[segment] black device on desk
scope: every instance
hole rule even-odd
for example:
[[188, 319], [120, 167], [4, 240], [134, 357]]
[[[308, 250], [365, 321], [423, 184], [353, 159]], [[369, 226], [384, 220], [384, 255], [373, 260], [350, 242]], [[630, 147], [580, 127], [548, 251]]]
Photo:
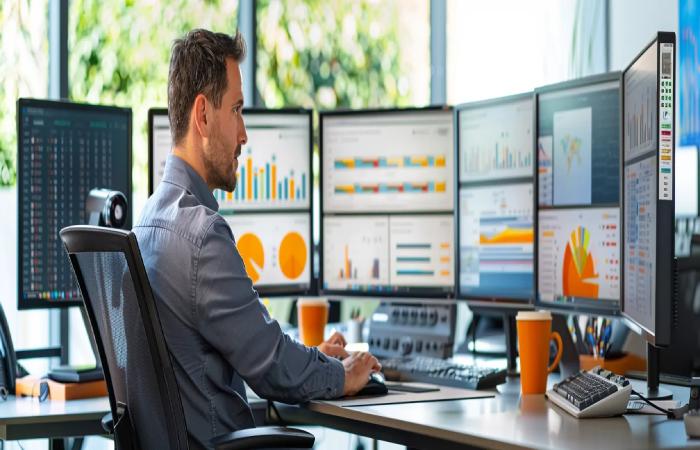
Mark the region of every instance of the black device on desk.
[[673, 32], [659, 32], [622, 73], [622, 144], [619, 158], [621, 162], [622, 234], [622, 279], [621, 312], [634, 325], [648, 343], [647, 362], [647, 389], [641, 394], [650, 399], [670, 398], [673, 394], [659, 390], [659, 348], [683, 344], [671, 342], [672, 329], [676, 324], [677, 273], [674, 255], [675, 111], [675, 71], [676, 37]]
[[384, 377], [379, 373], [371, 373], [369, 377], [369, 381], [367, 383], [355, 396], [369, 396], [384, 395], [388, 393], [388, 389], [385, 383]]

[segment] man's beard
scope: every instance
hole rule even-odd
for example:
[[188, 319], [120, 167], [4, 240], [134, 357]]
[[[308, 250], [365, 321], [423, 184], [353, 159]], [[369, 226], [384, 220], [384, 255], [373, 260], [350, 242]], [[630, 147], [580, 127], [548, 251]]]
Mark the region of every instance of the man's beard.
[[235, 152], [230, 154], [227, 152], [218, 135], [213, 135], [209, 147], [204, 149], [204, 164], [210, 179], [208, 180], [210, 185], [228, 192], [233, 192], [237, 183], [237, 179], [235, 171], [233, 171], [233, 163], [236, 154], [240, 153], [240, 145], [237, 147]]

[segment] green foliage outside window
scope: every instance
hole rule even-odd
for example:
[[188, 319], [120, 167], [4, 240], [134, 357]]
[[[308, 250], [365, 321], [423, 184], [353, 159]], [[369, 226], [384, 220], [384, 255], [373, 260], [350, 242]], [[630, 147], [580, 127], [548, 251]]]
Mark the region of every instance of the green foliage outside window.
[[19, 97], [45, 98], [48, 90], [48, 40], [47, 36], [48, 14], [48, 0], [3, 0], [0, 4], [0, 57], [0, 117], [0, 187], [14, 185], [16, 181], [16, 102]]
[[299, 106], [318, 109], [404, 106], [426, 104], [429, 100], [429, 79], [430, 73], [428, 0], [258, 0], [257, 5], [257, 88], [266, 107]]

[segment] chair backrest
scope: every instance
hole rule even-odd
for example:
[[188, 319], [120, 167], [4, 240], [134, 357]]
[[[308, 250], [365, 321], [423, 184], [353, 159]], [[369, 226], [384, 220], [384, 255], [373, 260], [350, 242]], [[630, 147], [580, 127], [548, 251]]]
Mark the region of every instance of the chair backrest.
[[132, 232], [107, 228], [81, 225], [64, 228], [60, 233], [77, 279], [98, 349], [108, 387], [111, 409], [116, 425], [119, 404], [126, 405], [131, 431], [115, 426], [115, 433], [118, 443], [120, 432], [135, 433], [136, 447], [142, 449], [165, 448], [183, 450], [188, 448], [187, 434], [184, 413], [172, 364], [163, 334], [153, 296], [135, 236]]

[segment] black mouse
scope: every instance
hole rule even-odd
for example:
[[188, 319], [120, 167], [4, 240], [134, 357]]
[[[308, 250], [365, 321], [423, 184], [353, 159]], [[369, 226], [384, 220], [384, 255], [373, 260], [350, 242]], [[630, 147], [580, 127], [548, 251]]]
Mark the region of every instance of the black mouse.
[[370, 373], [369, 379], [367, 383], [355, 396], [370, 396], [385, 395], [388, 393], [388, 389], [385, 384], [384, 378], [382, 374], [377, 372], [378, 373]]

